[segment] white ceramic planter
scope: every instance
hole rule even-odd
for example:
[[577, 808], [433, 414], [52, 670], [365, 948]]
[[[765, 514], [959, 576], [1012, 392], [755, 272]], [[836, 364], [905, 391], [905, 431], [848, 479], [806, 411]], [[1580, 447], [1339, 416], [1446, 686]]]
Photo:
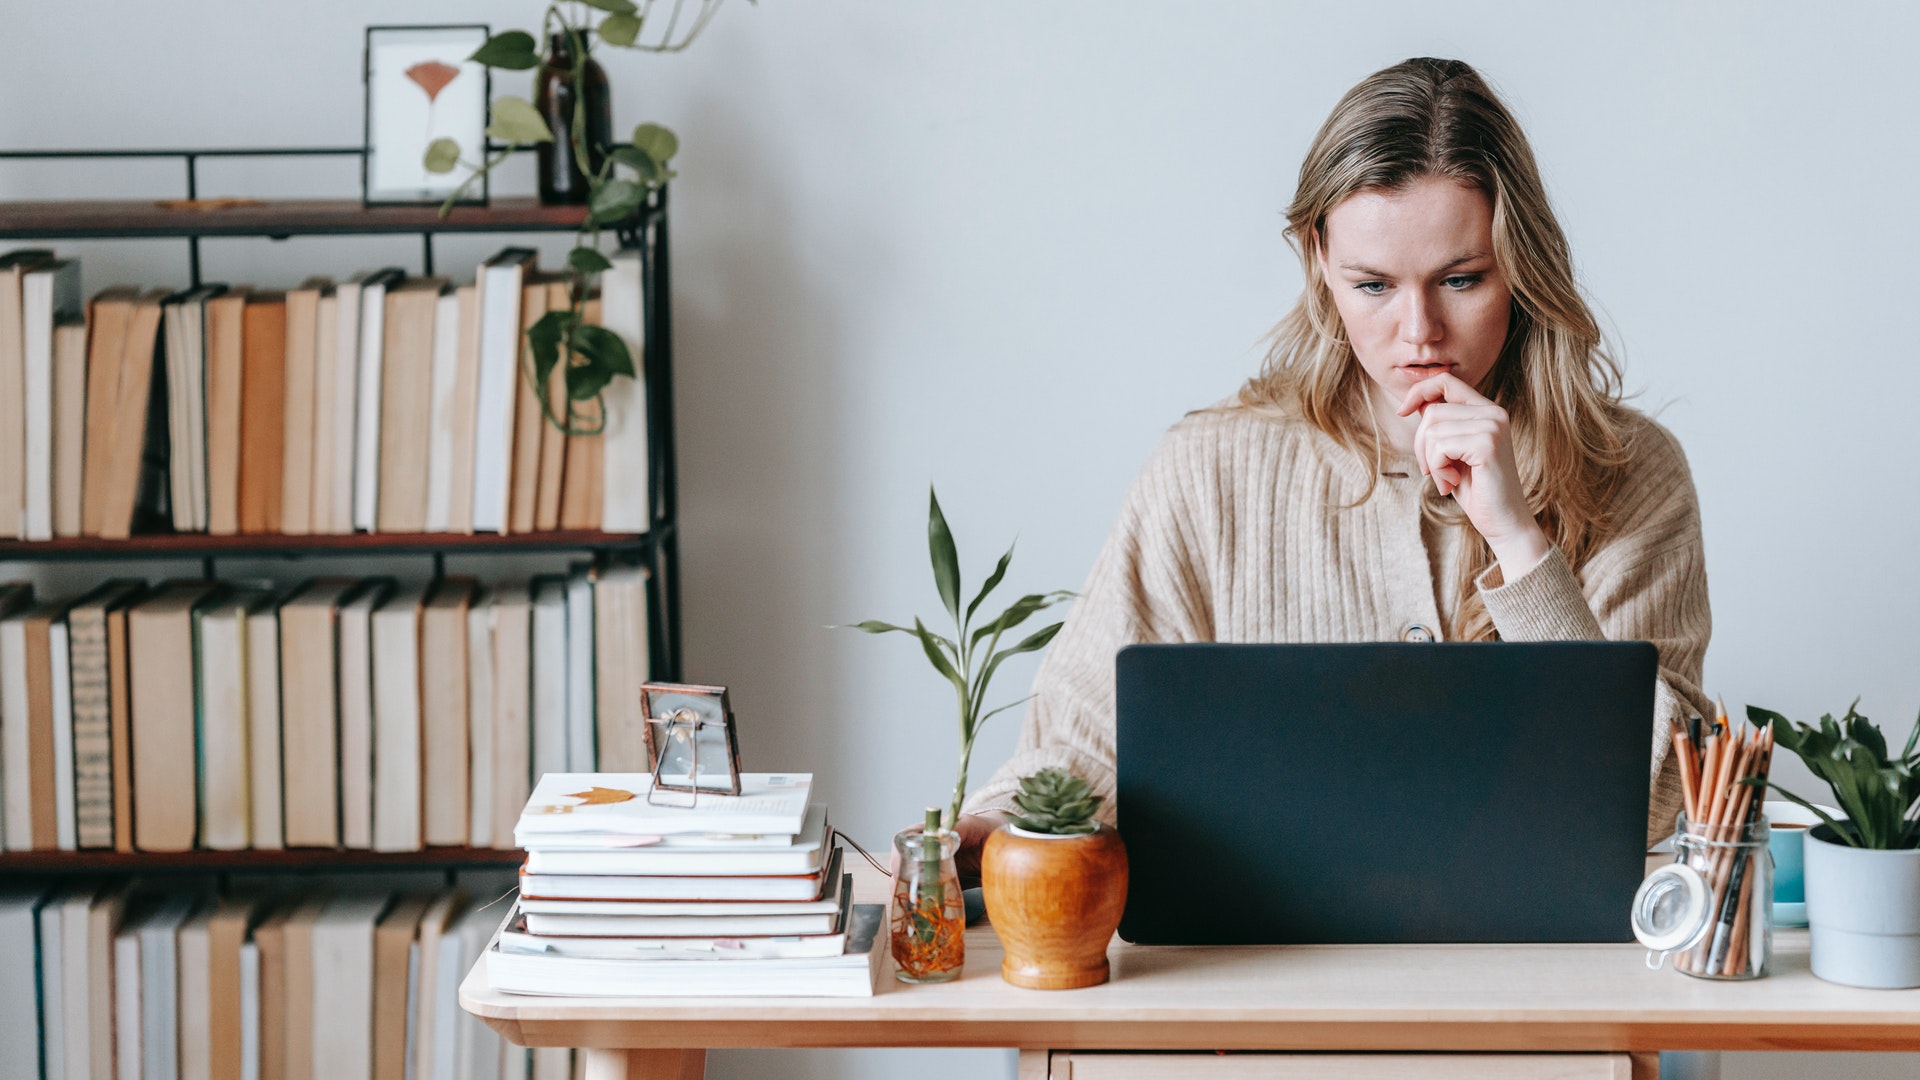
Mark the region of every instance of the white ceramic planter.
[[1858, 987], [1896, 989], [1920, 987], [1920, 850], [1879, 851], [1854, 848], [1831, 838], [1825, 825], [1810, 831], [1804, 846], [1807, 910], [1811, 932], [1811, 965], [1814, 975], [1832, 982]]

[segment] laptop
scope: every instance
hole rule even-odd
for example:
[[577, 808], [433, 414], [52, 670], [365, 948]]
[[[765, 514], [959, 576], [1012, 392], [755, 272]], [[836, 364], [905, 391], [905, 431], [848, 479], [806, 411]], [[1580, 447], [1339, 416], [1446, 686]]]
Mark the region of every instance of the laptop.
[[1119, 935], [1137, 944], [1627, 942], [1632, 898], [1643, 875], [1657, 650], [1647, 642], [1131, 645], [1117, 655], [1117, 821], [1129, 855], [1131, 881]]

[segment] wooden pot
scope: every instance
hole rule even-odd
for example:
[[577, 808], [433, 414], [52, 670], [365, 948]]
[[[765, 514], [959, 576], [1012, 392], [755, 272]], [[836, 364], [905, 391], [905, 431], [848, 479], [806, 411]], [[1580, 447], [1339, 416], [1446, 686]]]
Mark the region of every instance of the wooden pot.
[[1004, 949], [1002, 977], [1013, 985], [1038, 989], [1067, 989], [1098, 985], [1110, 978], [1106, 949], [1120, 921], [1128, 890], [1128, 860], [1119, 833], [1103, 823], [1094, 834], [1051, 836], [1004, 825], [989, 835], [982, 852], [982, 883], [988, 916]]

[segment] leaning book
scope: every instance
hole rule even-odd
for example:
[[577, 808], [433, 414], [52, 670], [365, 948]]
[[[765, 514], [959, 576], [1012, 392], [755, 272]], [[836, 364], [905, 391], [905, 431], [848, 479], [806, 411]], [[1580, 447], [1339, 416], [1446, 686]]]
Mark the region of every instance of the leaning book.
[[843, 950], [835, 956], [714, 959], [656, 959], [639, 962], [629, 959], [575, 957], [502, 948], [498, 940], [484, 955], [486, 974], [491, 987], [502, 992], [549, 996], [726, 997], [779, 997], [792, 996], [871, 997], [881, 964], [877, 940], [883, 913], [882, 905], [855, 904], [851, 908]]

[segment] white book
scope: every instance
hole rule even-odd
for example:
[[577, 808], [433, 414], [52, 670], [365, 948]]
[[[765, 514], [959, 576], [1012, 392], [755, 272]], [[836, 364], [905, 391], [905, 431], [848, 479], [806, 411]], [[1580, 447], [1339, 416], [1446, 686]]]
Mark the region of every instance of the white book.
[[260, 1032], [260, 968], [258, 946], [250, 939], [242, 943], [240, 955], [240, 982], [241, 1080], [260, 1080], [261, 1037]]
[[520, 316], [522, 288], [526, 274], [536, 267], [536, 253], [527, 248], [507, 248], [482, 264], [478, 275], [480, 314], [479, 378], [477, 388], [473, 483], [473, 528], [477, 531], [505, 532], [507, 526], [514, 433], [515, 404], [522, 367]]
[[[497, 1072], [501, 1041], [498, 1033], [473, 1014], [460, 1008], [457, 1016], [460, 1067], [456, 1074], [461, 1077], [477, 1076], [483, 1067]], [[475, 907], [466, 912], [449, 933], [458, 940], [461, 963], [459, 970], [462, 975], [482, 959], [505, 914], [500, 908]], [[457, 999], [458, 978], [448, 988]]]
[[[568, 922], [566, 917], [550, 916], [537, 920], [516, 911], [502, 931], [497, 945], [501, 950], [593, 959], [730, 961], [739, 959], [820, 958], [839, 956], [844, 950], [845, 908], [830, 914], [785, 920], [796, 924], [792, 930], [775, 927], [776, 920], [731, 920], [743, 924], [739, 929], [697, 930], [689, 926], [668, 926], [663, 929], [647, 930], [616, 924], [592, 933], [581, 919]], [[541, 922], [552, 928], [540, 929]]]
[[880, 905], [854, 904], [847, 927], [845, 951], [833, 957], [749, 958], [724, 961], [668, 959], [637, 963], [629, 959], [594, 959], [530, 953], [491, 948], [484, 955], [486, 976], [493, 989], [511, 993], [557, 996], [780, 997], [799, 996], [870, 997], [881, 966], [879, 940], [884, 908]]
[[198, 897], [177, 894], [164, 897], [139, 929], [139, 1007], [141, 1080], [177, 1080], [179, 1064], [179, 975], [177, 934], [182, 924], [191, 916]]
[[142, 992], [143, 980], [140, 945], [140, 928], [146, 916], [128, 919], [113, 936], [113, 1035], [116, 1080], [142, 1080]]
[[423, 845], [421, 646], [421, 617], [428, 586], [417, 583], [394, 591], [371, 615], [373, 718], [374, 733], [372, 846], [375, 851], [418, 851]]
[[54, 329], [57, 322], [81, 312], [80, 265], [76, 260], [58, 260], [39, 264], [26, 272], [21, 281], [24, 362], [26, 483], [25, 490], [25, 538], [31, 541], [53, 539]]
[[172, 520], [176, 531], [202, 531], [208, 526], [205, 405], [206, 371], [204, 314], [206, 301], [224, 291], [222, 286], [204, 286], [181, 295], [165, 305], [163, 313], [165, 371], [168, 394], [170, 455], [168, 464]]
[[522, 896], [532, 898], [588, 900], [816, 900], [823, 891], [824, 880], [821, 874], [785, 876], [668, 876], [646, 877], [611, 875], [539, 875], [521, 872], [519, 889]]
[[338, 656], [338, 694], [340, 757], [339, 777], [341, 844], [346, 848], [366, 849], [372, 846], [373, 773], [373, 733], [371, 616], [374, 608], [384, 599], [392, 585], [388, 582], [372, 582], [340, 607], [337, 626]]
[[39, 1075], [40, 1040], [36, 1037], [41, 1028], [39, 1021], [40, 1001], [38, 978], [39, 937], [37, 931], [37, 915], [43, 900], [42, 889], [9, 885], [0, 888], [0, 939], [25, 950], [24, 956], [18, 956], [15, 962], [0, 966], [0, 1017], [5, 1017], [7, 1037], [0, 1038], [0, 1077], [35, 1077]]
[[456, 292], [449, 291], [439, 296], [435, 313], [432, 367], [430, 375], [430, 432], [428, 444], [428, 468], [426, 530], [435, 532], [449, 529], [455, 446], [455, 386], [458, 374], [459, 340], [459, 298]]
[[[12, 848], [10, 834], [17, 826], [9, 824], [14, 814], [11, 804], [24, 792], [24, 780], [18, 792], [8, 773], [11, 742], [15, 739], [14, 725], [8, 723], [8, 716], [25, 716], [26, 710], [24, 679], [7, 675], [9, 662], [19, 665], [12, 670], [25, 671], [24, 631], [19, 628], [9, 633], [5, 617], [32, 601], [32, 585], [24, 583], [0, 583], [0, 851]], [[18, 634], [17, 658], [8, 661], [11, 651], [6, 643]], [[30, 831], [29, 842], [22, 850], [30, 848]]]
[[409, 1077], [414, 1076], [418, 1050], [419, 1022], [419, 1003], [422, 980], [421, 960], [422, 948], [417, 936], [418, 932], [416, 927], [416, 938], [409, 946], [405, 1008], [406, 1012], [403, 1053], [404, 1075]]
[[[541, 838], [576, 833], [620, 834], [637, 837], [693, 833], [748, 834], [799, 834], [804, 823], [811, 789], [812, 773], [740, 773], [741, 795], [702, 793], [691, 806], [684, 795], [668, 804], [674, 793], [663, 793], [661, 805], [647, 801], [653, 778], [648, 773], [594, 773], [544, 775], [539, 781], [515, 829], [516, 843], [523, 847], [539, 847]], [[584, 794], [596, 788], [633, 796], [625, 799], [588, 802]]]
[[65, 1073], [47, 1070], [48, 1080], [89, 1080], [93, 1025], [105, 1022], [105, 1017], [97, 1021], [90, 1016], [89, 1001], [90, 991], [89, 916], [96, 898], [96, 890], [90, 885], [71, 890], [61, 905], [62, 1012], [65, 1043], [63, 1055]]
[[385, 299], [388, 289], [400, 280], [398, 273], [382, 272], [367, 279], [360, 290], [360, 306], [355, 439], [353, 453], [353, 526], [354, 530], [377, 531], [377, 519], [381, 406], [383, 380]]
[[0, 620], [0, 812], [4, 830], [4, 847], [8, 850], [23, 851], [32, 849], [32, 809], [29, 776], [29, 720], [26, 642], [24, 616], [18, 612]]
[[375, 925], [390, 903], [389, 895], [345, 896], [330, 901], [315, 923], [312, 932], [313, 958], [313, 1076], [336, 1080], [371, 1080], [373, 1061], [373, 976]]
[[592, 772], [597, 770], [595, 707], [594, 587], [589, 565], [582, 562], [571, 568], [567, 579], [566, 602], [566, 641], [567, 747], [565, 772]]
[[[603, 433], [603, 530], [612, 533], [645, 533], [652, 521], [648, 439], [647, 396], [643, 362], [645, 342], [643, 259], [639, 250], [626, 250], [611, 256], [612, 268], [601, 275], [602, 324], [626, 344], [637, 374], [632, 378], [616, 378], [604, 389], [605, 425]], [[654, 226], [647, 227], [647, 246], [653, 245]]]
[[249, 830], [254, 848], [274, 851], [284, 847], [282, 795], [282, 738], [279, 663], [280, 651], [277, 597], [270, 597], [246, 612], [244, 649], [247, 692], [247, 724], [249, 811]]
[[39, 1037], [45, 1077], [63, 1076], [66, 1071], [67, 1038], [65, 1028], [65, 975], [63, 917], [67, 894], [48, 897], [36, 913], [39, 980]]
[[254, 765], [249, 739], [252, 725], [249, 710], [251, 696], [249, 614], [258, 607], [271, 604], [271, 593], [261, 588], [238, 588], [194, 612], [199, 710], [200, 767], [198, 771], [199, 827], [202, 846], [215, 850], [241, 850], [251, 847], [251, 781]]
[[844, 857], [838, 849], [829, 857], [825, 887], [817, 899], [793, 901], [726, 901], [704, 900], [668, 901], [620, 900], [573, 900], [521, 897], [518, 902], [520, 910], [529, 914], [539, 914], [628, 918], [685, 917], [715, 918], [739, 916], [788, 916], [832, 914], [839, 909]]
[[[442, 946], [446, 929], [464, 905], [464, 896], [456, 890], [437, 895], [423, 914], [416, 938], [418, 981], [409, 1028], [410, 1050], [408, 1060], [408, 1076], [416, 1078], [451, 1076], [451, 1063], [440, 1065], [447, 1057], [442, 1045], [452, 1046], [450, 1034], [443, 1039], [451, 1022], [451, 1013], [442, 1021], [442, 970], [448, 966]], [[457, 981], [460, 972], [456, 971], [450, 976]], [[457, 949], [452, 962], [457, 968]]]
[[53, 718], [54, 789], [56, 814], [56, 844], [59, 851], [77, 850], [76, 810], [74, 784], [73, 702], [70, 659], [70, 639], [68, 622], [64, 617], [52, 623], [49, 629]]
[[178, 1068], [181, 1080], [210, 1080], [212, 1051], [211, 984], [211, 942], [209, 924], [213, 911], [207, 907], [196, 913], [180, 926], [177, 937], [178, 963], [177, 1017], [178, 1021]]
[[525, 866], [530, 874], [732, 876], [760, 876], [816, 873], [825, 863], [827, 816], [824, 804], [809, 806], [806, 819], [791, 848], [776, 850], [709, 850], [648, 846], [590, 851], [530, 849]]
[[535, 578], [532, 584], [532, 775], [536, 780], [549, 773], [567, 773], [568, 689], [566, 654], [567, 610], [565, 580], [551, 576]]
[[493, 747], [494, 779], [492, 790], [494, 809], [493, 843], [499, 847], [509, 846], [518, 816], [531, 791], [531, 595], [526, 585], [505, 583], [491, 592], [494, 689]]
[[476, 848], [490, 847], [494, 844], [493, 825], [495, 675], [494, 671], [493, 610], [490, 593], [480, 592], [475, 595], [468, 609], [467, 622], [469, 737], [469, 844]]
[[471, 910], [448, 922], [439, 936], [434, 958], [434, 992], [431, 999], [423, 1002], [432, 1015], [425, 1028], [430, 1041], [427, 1050], [431, 1071], [422, 1071], [419, 1075], [436, 1080], [463, 1080], [468, 1074], [460, 1070], [461, 1020], [464, 1014], [457, 1002], [458, 986], [468, 966], [458, 928], [460, 922], [476, 916]]
[[327, 534], [335, 532], [333, 517], [333, 448], [337, 433], [337, 397], [340, 380], [338, 375], [339, 359], [340, 302], [336, 287], [324, 291], [316, 305], [312, 446], [308, 517], [312, 533]]
[[367, 281], [388, 271], [365, 271], [335, 287], [335, 356], [331, 366], [333, 383], [326, 395], [331, 408], [331, 429], [323, 439], [327, 454], [324, 465], [316, 464], [316, 479], [324, 478], [327, 533], [353, 532], [354, 504], [354, 472], [359, 384], [359, 355], [361, 336], [362, 291]]

